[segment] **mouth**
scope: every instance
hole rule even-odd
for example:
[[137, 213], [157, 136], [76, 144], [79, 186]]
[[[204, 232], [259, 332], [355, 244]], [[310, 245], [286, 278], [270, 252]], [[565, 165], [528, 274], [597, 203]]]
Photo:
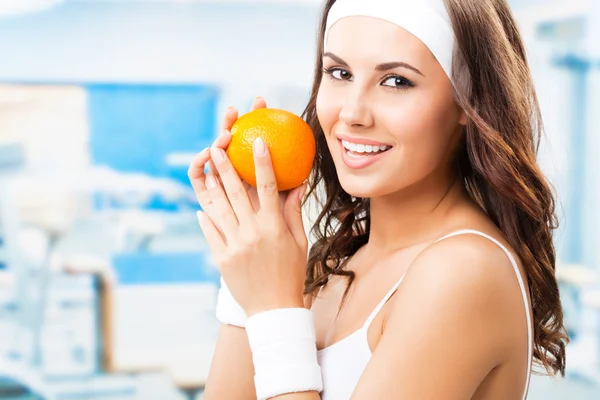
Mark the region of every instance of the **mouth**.
[[353, 139], [337, 136], [338, 141], [342, 155], [342, 160], [346, 166], [352, 169], [360, 169], [365, 168], [375, 163], [385, 157], [393, 147], [393, 146], [383, 143], [362, 139]]
[[357, 158], [372, 157], [386, 152], [393, 147], [389, 145], [367, 144], [357, 143], [345, 140], [340, 140], [342, 146], [346, 153], [350, 157]]

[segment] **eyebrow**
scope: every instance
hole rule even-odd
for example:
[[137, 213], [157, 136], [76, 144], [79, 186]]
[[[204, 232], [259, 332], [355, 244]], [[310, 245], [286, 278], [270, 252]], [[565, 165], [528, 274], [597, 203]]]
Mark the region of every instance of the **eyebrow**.
[[[408, 69], [413, 71], [417, 73], [422, 76], [425, 76], [418, 69], [407, 63], [403, 62], [390, 62], [386, 63], [380, 64], [375, 67], [375, 71], [385, 71], [400, 67]], [[349, 67], [348, 63], [341, 58], [334, 54], [330, 52], [326, 52], [322, 57], [329, 57], [334, 61], [346, 67]]]

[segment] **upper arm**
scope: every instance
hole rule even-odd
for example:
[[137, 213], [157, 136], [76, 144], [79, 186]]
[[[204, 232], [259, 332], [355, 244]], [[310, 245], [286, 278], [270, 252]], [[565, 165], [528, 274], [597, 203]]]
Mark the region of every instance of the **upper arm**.
[[353, 399], [375, 398], [424, 399], [470, 399], [489, 371], [499, 364], [506, 349], [507, 339], [503, 328], [509, 315], [503, 302], [507, 295], [506, 274], [507, 268], [512, 271], [510, 263], [502, 251], [486, 239], [470, 235], [447, 239], [431, 246], [414, 261], [393, 300], [381, 339], [353, 394]]
[[203, 398], [207, 400], [219, 400], [223, 399], [234, 400], [256, 400], [256, 392], [254, 384], [254, 369], [252, 359], [252, 355], [245, 329], [234, 326], [221, 324], [216, 345]]

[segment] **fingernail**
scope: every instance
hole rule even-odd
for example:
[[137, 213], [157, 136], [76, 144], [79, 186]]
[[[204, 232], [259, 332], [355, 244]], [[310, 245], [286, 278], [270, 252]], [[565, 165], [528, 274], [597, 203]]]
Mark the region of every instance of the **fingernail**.
[[197, 218], [200, 222], [201, 221], [204, 215], [205, 214], [201, 211], [197, 211]]
[[212, 174], [208, 174], [206, 177], [206, 187], [209, 189], [213, 189], [217, 187], [217, 184], [215, 179]]
[[253, 144], [254, 146], [254, 150], [255, 154], [260, 156], [264, 155], [266, 151], [266, 147], [264, 142], [261, 137], [257, 137], [254, 142]]
[[214, 160], [216, 164], [222, 164], [225, 159], [225, 155], [223, 150], [221, 149], [216, 147], [212, 147], [211, 150], [211, 156], [213, 160]]

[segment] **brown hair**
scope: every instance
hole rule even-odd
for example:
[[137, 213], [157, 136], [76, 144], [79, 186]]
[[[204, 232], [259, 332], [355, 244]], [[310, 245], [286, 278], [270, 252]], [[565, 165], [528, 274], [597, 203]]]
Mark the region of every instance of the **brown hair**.
[[[455, 102], [466, 112], [468, 123], [464, 130], [464, 138], [456, 156], [459, 171], [464, 179], [466, 189], [503, 233], [524, 264], [532, 300], [534, 331], [534, 358], [548, 373], [565, 375], [565, 347], [569, 340], [563, 325], [563, 317], [555, 271], [555, 252], [552, 233], [557, 227], [554, 197], [550, 186], [537, 164], [536, 155], [543, 129], [541, 115], [527, 61], [524, 46], [511, 11], [506, 0], [467, 1], [463, 0], [445, 0], [451, 19], [456, 39], [454, 62]], [[344, 269], [347, 259], [368, 242], [370, 226], [369, 199], [354, 198], [341, 187], [327, 143], [316, 113], [316, 100], [322, 76], [323, 40], [327, 16], [335, 0], [327, 0], [324, 6], [318, 37], [315, 76], [310, 99], [303, 115], [315, 133], [318, 150], [308, 192], [317, 198], [322, 209], [311, 230], [315, 240], [309, 255], [305, 288], [305, 294], [315, 294], [326, 282], [330, 274], [346, 276], [348, 280], [345, 297], [354, 279], [354, 274]], [[324, 199], [318, 199], [318, 193], [324, 190]]]

